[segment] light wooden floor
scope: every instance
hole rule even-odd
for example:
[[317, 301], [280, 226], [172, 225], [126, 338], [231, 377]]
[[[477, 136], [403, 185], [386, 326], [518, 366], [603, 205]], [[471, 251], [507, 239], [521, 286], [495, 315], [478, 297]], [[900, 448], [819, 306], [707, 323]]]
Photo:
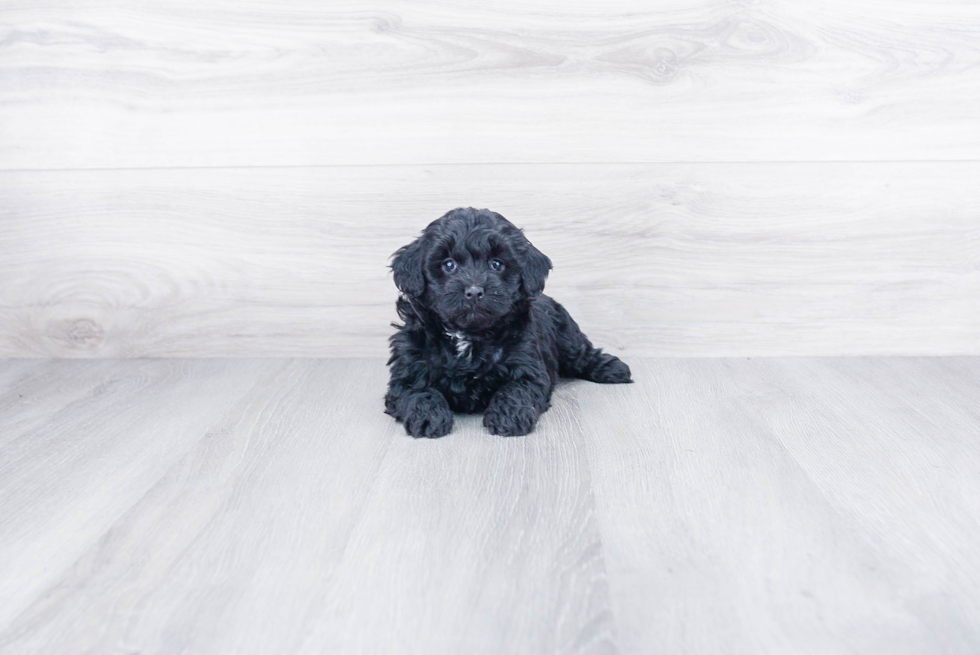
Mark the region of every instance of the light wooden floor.
[[571, 381], [562, 385], [535, 434], [509, 440], [485, 434], [477, 417], [461, 417], [453, 434], [439, 441], [412, 441], [380, 408], [386, 373], [382, 360], [179, 360], [5, 361], [0, 377], [0, 653], [719, 653], [977, 653], [980, 639], [980, 358], [743, 359], [656, 359], [631, 361], [637, 384], [613, 387]]

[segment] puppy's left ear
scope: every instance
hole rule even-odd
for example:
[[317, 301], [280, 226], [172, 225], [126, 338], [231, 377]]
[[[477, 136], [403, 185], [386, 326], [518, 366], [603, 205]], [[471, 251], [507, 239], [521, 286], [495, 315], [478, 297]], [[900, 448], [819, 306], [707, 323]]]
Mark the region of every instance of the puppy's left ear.
[[422, 295], [425, 289], [425, 279], [423, 273], [422, 264], [423, 249], [420, 237], [410, 244], [401, 248], [394, 253], [391, 268], [393, 272], [394, 282], [397, 288], [409, 296], [418, 297]]
[[551, 260], [536, 248], [528, 241], [524, 265], [521, 273], [522, 281], [525, 291], [530, 295], [541, 293], [545, 285], [545, 281], [552, 266]]

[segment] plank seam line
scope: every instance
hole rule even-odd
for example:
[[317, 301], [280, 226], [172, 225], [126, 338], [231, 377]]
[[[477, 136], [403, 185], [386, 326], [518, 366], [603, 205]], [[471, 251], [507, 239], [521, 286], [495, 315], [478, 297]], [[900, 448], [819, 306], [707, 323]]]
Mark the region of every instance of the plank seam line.
[[460, 162], [438, 163], [384, 164], [303, 164], [269, 165], [159, 166], [68, 168], [0, 168], [0, 173], [55, 173], [78, 172], [164, 171], [197, 170], [245, 170], [249, 169], [266, 170], [280, 169], [373, 168], [477, 167], [502, 166], [624, 166], [693, 165], [759, 165], [780, 164], [809, 165], [818, 164], [974, 164], [980, 163], [979, 159], [970, 159], [828, 160], [723, 160], [620, 161], [542, 162]]

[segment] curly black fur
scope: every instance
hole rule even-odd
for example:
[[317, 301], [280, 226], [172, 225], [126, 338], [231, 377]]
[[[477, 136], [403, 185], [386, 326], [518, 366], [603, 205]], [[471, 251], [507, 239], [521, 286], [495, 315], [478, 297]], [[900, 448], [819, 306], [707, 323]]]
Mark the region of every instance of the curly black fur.
[[406, 432], [415, 437], [440, 437], [452, 431], [453, 412], [484, 413], [483, 424], [494, 434], [514, 436], [531, 432], [540, 414], [547, 409], [558, 376], [581, 378], [602, 383], [631, 383], [630, 368], [616, 357], [595, 349], [565, 309], [542, 292], [552, 263], [526, 239], [520, 230], [495, 211], [462, 208], [451, 211], [430, 224], [418, 239], [393, 254], [394, 283], [403, 293], [397, 303], [397, 313], [404, 323], [391, 338], [390, 381], [385, 400], [386, 412], [405, 424]]

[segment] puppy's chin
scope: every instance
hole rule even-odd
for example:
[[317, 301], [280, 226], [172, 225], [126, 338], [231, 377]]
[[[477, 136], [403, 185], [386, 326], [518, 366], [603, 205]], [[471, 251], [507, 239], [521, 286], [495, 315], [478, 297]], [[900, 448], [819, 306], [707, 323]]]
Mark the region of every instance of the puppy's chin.
[[472, 310], [461, 312], [449, 317], [443, 317], [444, 322], [454, 329], [470, 332], [478, 332], [491, 329], [501, 318], [499, 315], [486, 311]]

